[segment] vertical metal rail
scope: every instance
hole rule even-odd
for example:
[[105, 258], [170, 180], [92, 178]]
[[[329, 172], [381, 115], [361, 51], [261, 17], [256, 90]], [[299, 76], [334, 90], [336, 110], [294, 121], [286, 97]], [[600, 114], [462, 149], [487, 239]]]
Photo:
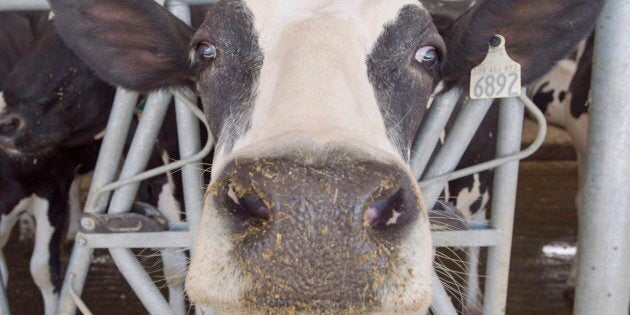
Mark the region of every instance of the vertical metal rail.
[[[172, 97], [170, 93], [163, 91], [157, 91], [150, 94], [126, 158], [125, 163], [120, 175], [121, 180], [134, 176], [145, 170], [148, 162], [153, 152], [156, 140]], [[110, 248], [109, 251], [114, 262], [147, 310], [152, 314], [171, 314], [172, 310], [131, 250], [126, 248]], [[117, 214], [129, 211], [136, 195], [140, 183], [136, 182], [122, 187], [116, 190], [113, 195], [109, 206], [108, 213]]]
[[592, 105], [589, 111], [589, 127], [583, 207], [579, 214], [579, 228], [578, 275], [576, 287], [575, 315], [595, 314], [606, 315], [629, 314], [630, 298], [630, 198], [630, 113], [628, 88], [630, 84], [630, 41], [627, 35], [630, 31], [630, 0], [607, 0], [597, 28], [594, 51], [592, 88]]
[[[490, 223], [500, 234], [498, 246], [488, 248], [487, 274], [484, 301], [484, 314], [504, 314], [506, 309], [507, 293], [514, 215], [515, 208], [519, 161], [506, 164], [495, 169], [493, 188], [492, 211]], [[497, 156], [501, 157], [519, 152], [521, 144], [524, 112], [524, 105], [515, 97], [502, 100], [499, 116], [499, 125], [497, 137]]]
[[[481, 100], [471, 100], [466, 103], [461, 110], [450, 132], [447, 136], [444, 144], [423, 177], [427, 178], [437, 177], [452, 172], [456, 167], [467, 148], [488, 111], [492, 103], [493, 99], [483, 99]], [[423, 199], [427, 207], [432, 207], [435, 203], [443, 190], [446, 182], [434, 184], [422, 188]]]
[[415, 179], [420, 180], [444, 130], [462, 93], [459, 88], [454, 88], [442, 95], [437, 96], [434, 100], [417, 134], [413, 147], [413, 155], [410, 163]]
[[[108, 198], [106, 194], [96, 197], [95, 191], [113, 181], [116, 175], [133, 115], [139, 94], [119, 88], [116, 93], [112, 109], [94, 173], [84, 212], [89, 213], [104, 213]], [[81, 295], [87, 275], [90, 261], [93, 250], [84, 246], [81, 240], [77, 240], [74, 244], [66, 272], [57, 309], [57, 314], [63, 314], [72, 315], [76, 313], [76, 306], [72, 298], [73, 294]]]
[[[9, 305], [7, 296], [6, 291], [5, 283], [7, 282], [2, 278], [2, 273], [0, 273], [0, 315], [9, 315], [10, 313]], [[2, 260], [3, 258], [4, 260], [4, 255], [0, 254]]]
[[[188, 228], [192, 235], [196, 235], [197, 226], [200, 221], [203, 204], [203, 193], [202, 170], [204, 166], [196, 165], [202, 161], [197, 161], [194, 163], [183, 167], [182, 172], [182, 181], [184, 196], [184, 203], [186, 211], [186, 220], [188, 223]], [[197, 153], [200, 149], [200, 138], [199, 121], [179, 98], [175, 98], [175, 104], [180, 160], [189, 157]], [[182, 276], [181, 283], [176, 287], [169, 287], [169, 301], [173, 309], [174, 313], [186, 314], [185, 304], [185, 299], [184, 276], [187, 271], [187, 261], [184, 253], [176, 250], [170, 250], [172, 256], [179, 255], [179, 257], [168, 258], [164, 257], [163, 262], [166, 266], [168, 259], [177, 260], [172, 266]], [[185, 23], [191, 25], [191, 14], [189, 6], [179, 1], [172, 1], [167, 4], [168, 10]], [[187, 88], [183, 93], [192, 99], [197, 97]], [[194, 253], [192, 246], [190, 246], [189, 251], [191, 258]], [[200, 313], [199, 309], [195, 308], [196, 313]], [[182, 305], [175, 305], [179, 303]]]

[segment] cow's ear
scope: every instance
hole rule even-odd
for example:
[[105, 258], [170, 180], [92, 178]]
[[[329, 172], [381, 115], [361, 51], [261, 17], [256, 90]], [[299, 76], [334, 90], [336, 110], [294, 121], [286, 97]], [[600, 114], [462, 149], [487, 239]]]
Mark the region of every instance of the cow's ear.
[[189, 84], [192, 76], [192, 71], [188, 57], [188, 46], [194, 31], [152, 0], [50, 0], [51, 6], [55, 14], [54, 22], [57, 29], [69, 47], [103, 79], [111, 84], [139, 91], [147, 91], [170, 86]]
[[585, 38], [593, 29], [597, 18], [605, 0], [480, 0], [443, 32], [448, 51], [446, 60], [441, 69], [442, 78], [453, 84], [465, 84], [473, 67], [481, 63], [487, 54], [489, 41], [493, 35], [498, 34], [505, 36], [507, 51], [511, 58], [521, 64], [523, 85], [530, 84], [550, 70], [556, 62], [569, 54], [581, 40]]

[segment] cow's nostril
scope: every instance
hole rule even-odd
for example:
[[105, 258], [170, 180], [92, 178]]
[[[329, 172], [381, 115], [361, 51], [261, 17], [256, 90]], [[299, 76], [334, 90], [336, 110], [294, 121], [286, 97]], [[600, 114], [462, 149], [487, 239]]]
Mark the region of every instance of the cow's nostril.
[[231, 204], [229, 207], [236, 216], [244, 220], [248, 220], [252, 219], [259, 220], [267, 220], [271, 218], [271, 209], [259, 198], [255, 196], [247, 194], [240, 196], [236, 191], [233, 185], [229, 185], [227, 193], [227, 196], [230, 200], [229, 204]]
[[394, 193], [386, 197], [384, 197], [370, 203], [367, 207], [365, 214], [365, 221], [367, 226], [374, 228], [384, 228], [389, 226], [398, 224], [401, 217], [404, 213], [405, 194], [403, 190], [399, 189]]
[[257, 198], [252, 196], [244, 196], [241, 198], [239, 198], [240, 206], [245, 213], [249, 216], [256, 219], [268, 220], [271, 216], [271, 210], [261, 201]]
[[15, 115], [11, 115], [0, 118], [0, 136], [10, 137], [15, 135], [19, 129], [23, 126], [23, 120], [19, 116]]

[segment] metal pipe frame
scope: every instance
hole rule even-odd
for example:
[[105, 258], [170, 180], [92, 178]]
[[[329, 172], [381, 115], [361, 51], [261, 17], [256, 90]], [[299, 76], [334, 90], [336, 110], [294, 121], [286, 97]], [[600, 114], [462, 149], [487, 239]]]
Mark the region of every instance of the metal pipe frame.
[[[10, 313], [8, 298], [6, 292], [5, 281], [3, 278], [2, 274], [0, 272], [0, 315], [9, 315]], [[0, 255], [1, 256], [2, 256], [1, 259], [4, 259], [4, 255]]]
[[[493, 294], [484, 294], [484, 314], [504, 314], [506, 307], [510, 258], [518, 176], [519, 161], [515, 161], [496, 168], [494, 174], [492, 205], [491, 224], [499, 234], [499, 244], [488, 249], [488, 257], [485, 291]], [[497, 137], [497, 157], [505, 156], [517, 153], [520, 149], [522, 135], [524, 115], [524, 106], [516, 97], [502, 100], [499, 116], [499, 127]]]
[[[588, 159], [587, 202], [580, 221], [584, 225], [580, 232], [581, 260], [576, 299], [576, 314], [627, 314], [630, 294], [630, 274], [624, 263], [630, 260], [629, 241], [630, 195], [623, 192], [603, 196], [603, 192], [630, 187], [630, 131], [618, 132], [612, 128], [630, 126], [630, 112], [623, 110], [624, 88], [630, 84], [630, 79], [618, 65], [619, 56], [629, 54], [629, 42], [613, 42], [615, 31], [628, 26], [623, 23], [630, 14], [630, 10], [623, 0], [610, 0], [604, 15], [609, 19], [601, 21], [602, 29], [596, 41], [596, 66], [594, 71], [592, 124]], [[153, 314], [169, 314], [173, 311], [152, 282], [129, 248], [189, 248], [202, 208], [203, 196], [199, 167], [193, 164], [183, 167], [184, 198], [190, 231], [129, 234], [79, 234], [73, 250], [60, 298], [57, 314], [73, 314], [77, 311], [72, 296], [81, 294], [93, 248], [108, 248], [119, 268], [149, 312]], [[495, 175], [492, 216], [489, 227], [467, 231], [438, 231], [432, 233], [435, 246], [463, 246], [490, 247], [484, 302], [484, 314], [503, 314], [505, 309], [518, 165], [517, 160], [496, 168]], [[429, 158], [456, 104], [438, 98], [414, 147], [414, 152], [421, 153], [411, 159], [416, 177], [433, 178], [452, 172], [490, 106], [490, 101], [473, 101], [464, 107], [451, 133], [432, 164], [427, 168]], [[118, 89], [85, 211], [89, 213], [103, 213], [110, 193], [97, 191], [114, 180], [138, 94]], [[498, 156], [514, 155], [519, 151], [522, 126], [523, 106], [515, 99], [505, 99], [501, 105], [497, 151]], [[181, 101], [176, 99], [176, 108], [181, 159], [189, 157], [200, 150], [198, 122]], [[138, 128], [141, 135], [137, 134], [121, 177], [133, 176], [144, 169], [147, 141], [162, 124], [155, 121]], [[130, 206], [138, 184], [131, 184], [114, 191], [109, 212], [114, 213], [124, 212]], [[45, 0], [0, 0], [0, 10], [46, 10], [49, 6]], [[453, 314], [454, 309], [442, 286], [439, 282], [432, 308], [440, 314]], [[210, 0], [166, 0], [167, 7], [179, 17], [187, 20], [187, 5], [217, 2]], [[444, 185], [438, 182], [423, 188], [426, 203], [433, 205]], [[164, 106], [149, 106], [147, 117], [159, 118]], [[171, 97], [162, 91], [152, 95], [156, 103], [164, 102]], [[605, 209], [610, 212], [603, 215], [595, 209]]]
[[605, 315], [622, 314], [629, 314], [630, 297], [630, 205], [630, 116], [628, 90], [630, 83], [630, 42], [627, 35], [630, 30], [630, 2], [626, 0], [607, 0], [598, 22], [594, 50], [592, 90], [592, 104], [589, 109], [589, 131], [583, 194], [583, 206], [579, 214], [578, 251], [578, 271], [574, 309], [576, 315], [597, 314]]
[[[119, 88], [116, 93], [105, 134], [95, 169], [84, 212], [89, 213], [104, 213], [109, 196], [105, 194], [98, 196], [94, 193], [103, 186], [114, 180], [120, 163], [125, 142], [131, 123], [139, 94]], [[73, 315], [76, 311], [76, 305], [72, 297], [74, 295], [80, 296], [83, 290], [83, 285], [87, 276], [90, 261], [93, 250], [82, 245], [82, 238], [77, 238], [75, 242], [67, 268], [57, 308], [57, 314], [64, 314]]]
[[[49, 3], [45, 0], [0, 0], [0, 11], [8, 11], [31, 10], [49, 10], [50, 8]], [[167, 5], [171, 2], [180, 2], [184, 4], [191, 5], [198, 5], [214, 3], [219, 0], [167, 0], [165, 4]]]
[[[455, 121], [451, 131], [447, 136], [443, 145], [440, 149], [434, 160], [427, 170], [423, 177], [428, 178], [437, 177], [452, 172], [456, 167], [471, 141], [476, 131], [485, 117], [491, 105], [493, 100], [481, 99], [483, 100], [472, 100], [464, 105]], [[432, 208], [444, 188], [444, 183], [437, 183], [422, 188], [423, 199], [427, 207]], [[443, 129], [438, 131], [441, 133]]]

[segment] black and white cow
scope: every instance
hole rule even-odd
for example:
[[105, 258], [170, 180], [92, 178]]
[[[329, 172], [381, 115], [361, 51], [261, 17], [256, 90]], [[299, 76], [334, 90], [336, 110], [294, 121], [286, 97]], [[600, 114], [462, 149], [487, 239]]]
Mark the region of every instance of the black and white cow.
[[[68, 193], [77, 173], [85, 173], [93, 168], [100, 143], [95, 137], [104, 129], [113, 96], [114, 88], [94, 76], [91, 70], [82, 63], [63, 42], [50, 23], [43, 25], [26, 50], [19, 56], [0, 93], [0, 167], [1, 171], [0, 194], [0, 238], [2, 247], [7, 243], [12, 228], [23, 213], [29, 213], [35, 218], [35, 245], [30, 265], [31, 273], [44, 298], [46, 314], [52, 314], [56, 306], [58, 287], [60, 283], [59, 249], [63, 237], [69, 198]], [[8, 281], [8, 271], [3, 267], [3, 280]]]
[[432, 248], [426, 211], [408, 165], [411, 144], [426, 111], [426, 104], [439, 81], [447, 89], [465, 87], [471, 69], [482, 61], [487, 51], [488, 41], [497, 32], [506, 37], [511, 56], [522, 65], [524, 83], [532, 83], [569, 52], [592, 28], [603, 1], [578, 1], [510, 0], [480, 1], [440, 35], [425, 8], [418, 1], [400, 0], [293, 1], [227, 0], [216, 3], [196, 33], [152, 1], [51, 0], [59, 31], [72, 49], [106, 81], [139, 91], [185, 86], [197, 89], [217, 141], [211, 184], [207, 192], [204, 211], [187, 280], [187, 291], [194, 303], [231, 313], [311, 311], [400, 313], [426, 310], [431, 301]]
[[[537, 106], [544, 112], [548, 121], [567, 130], [573, 145], [576, 151], [578, 168], [578, 191], [575, 198], [576, 210], [581, 211], [584, 198], [583, 194], [588, 127], [588, 111], [591, 100], [591, 79], [594, 43], [594, 33], [578, 47], [573, 57], [562, 61], [536, 84], [528, 92]], [[565, 298], [572, 300], [574, 292], [577, 269], [577, 255], [573, 259], [565, 291]]]
[[[58, 251], [61, 239], [60, 234], [68, 221], [67, 238], [72, 238], [77, 229], [81, 207], [80, 191], [89, 181], [113, 99], [114, 88], [97, 77], [66, 46], [47, 19], [48, 13], [36, 14], [12, 14], [0, 22], [0, 35], [12, 40], [0, 45], [2, 59], [11, 70], [0, 99], [0, 166], [2, 170], [0, 186], [0, 248], [4, 247], [16, 222], [27, 214], [36, 216], [35, 245], [31, 266], [33, 276], [44, 297], [46, 313], [51, 315], [57, 302], [56, 290], [60, 283]], [[182, 221], [180, 201], [182, 197], [181, 185], [176, 185], [179, 173], [150, 178], [139, 187], [138, 200], [155, 205], [170, 223]], [[171, 105], [147, 167], [154, 168], [178, 158], [174, 109]], [[166, 252], [164, 256], [164, 266], [169, 284], [176, 283], [185, 269], [186, 256], [180, 252]], [[191, 11], [193, 25], [200, 25], [209, 6], [194, 6]], [[17, 41], [16, 34], [30, 35], [28, 44]], [[3, 263], [3, 277], [6, 286], [8, 274]], [[35, 21], [36, 16], [43, 17], [40, 21]], [[68, 209], [70, 214], [66, 220]]]

